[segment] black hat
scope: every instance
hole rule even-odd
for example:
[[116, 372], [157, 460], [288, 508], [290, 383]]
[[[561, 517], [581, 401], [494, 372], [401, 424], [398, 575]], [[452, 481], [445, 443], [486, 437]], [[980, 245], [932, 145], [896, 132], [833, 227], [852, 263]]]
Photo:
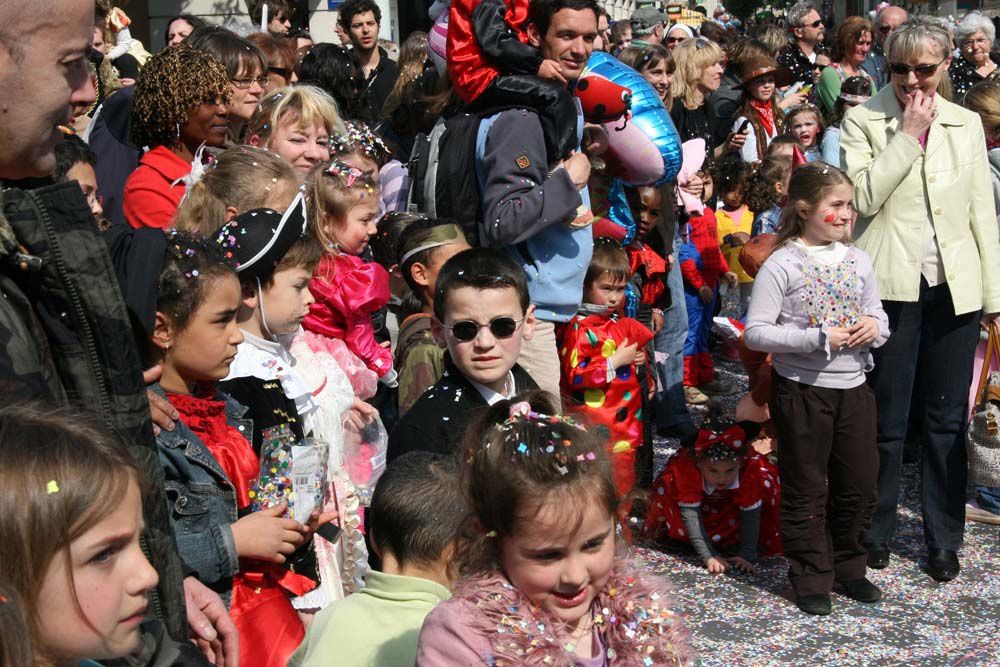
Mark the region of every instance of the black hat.
[[268, 208], [253, 209], [238, 215], [220, 229], [215, 238], [216, 242], [223, 248], [227, 257], [235, 263], [238, 276], [264, 280], [270, 276], [289, 250], [306, 232], [306, 213], [304, 197], [300, 192], [283, 214]]
[[120, 56], [116, 59], [112, 61], [113, 65], [121, 79], [129, 78], [134, 80], [138, 78], [140, 67], [139, 63], [135, 57], [127, 53]]

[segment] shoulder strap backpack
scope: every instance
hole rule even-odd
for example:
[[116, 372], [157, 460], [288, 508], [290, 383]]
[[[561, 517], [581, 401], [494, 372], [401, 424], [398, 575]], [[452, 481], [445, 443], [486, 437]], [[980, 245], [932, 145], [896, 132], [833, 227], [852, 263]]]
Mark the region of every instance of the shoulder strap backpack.
[[1000, 359], [1000, 327], [995, 323], [990, 326], [986, 351], [976, 395], [976, 404], [967, 431], [966, 438], [969, 478], [973, 484], [991, 487], [1000, 486], [1000, 372], [989, 370], [994, 358]]

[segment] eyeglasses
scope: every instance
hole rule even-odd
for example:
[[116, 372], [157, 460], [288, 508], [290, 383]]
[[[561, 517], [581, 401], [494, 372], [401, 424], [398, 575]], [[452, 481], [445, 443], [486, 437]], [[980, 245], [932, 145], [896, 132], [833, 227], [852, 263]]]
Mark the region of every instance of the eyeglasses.
[[878, 31], [883, 34], [887, 35], [891, 33], [893, 31], [893, 27], [891, 26], [886, 25], [882, 25], [878, 27]]
[[506, 339], [511, 337], [521, 325], [524, 319], [517, 319], [507, 316], [500, 316], [492, 320], [487, 324], [483, 324], [470, 320], [459, 321], [447, 328], [457, 341], [466, 342], [474, 340], [478, 335], [480, 329], [487, 327], [496, 339]]
[[889, 69], [893, 75], [906, 76], [912, 71], [920, 78], [926, 78], [934, 74], [940, 65], [944, 63], [946, 59], [936, 64], [924, 64], [911, 67], [903, 63], [889, 63]]
[[668, 36], [665, 41], [670, 44], [675, 43], [679, 43], [688, 38], [686, 37], [678, 37]]
[[[276, 67], [268, 67], [268, 71], [277, 74], [286, 79], [291, 79], [292, 70], [288, 68]], [[266, 80], [266, 77], [263, 78]]]
[[967, 39], [960, 44], [963, 49], [970, 49], [976, 46], [986, 45], [989, 44], [989, 40], [983, 36], [979, 38]]
[[255, 82], [262, 87], [266, 87], [269, 81], [267, 75], [256, 78], [232, 79], [230, 80], [232, 85], [241, 90], [245, 90], [251, 88]]
[[806, 28], [806, 27], [815, 29], [821, 27], [823, 24], [822, 18], [808, 24], [803, 24], [802, 28]]

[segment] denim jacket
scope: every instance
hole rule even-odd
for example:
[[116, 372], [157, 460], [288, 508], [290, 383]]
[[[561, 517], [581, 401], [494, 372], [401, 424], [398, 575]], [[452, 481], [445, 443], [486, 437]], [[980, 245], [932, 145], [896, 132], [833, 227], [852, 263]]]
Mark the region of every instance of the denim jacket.
[[[219, 592], [228, 606], [232, 585], [232, 578], [239, 570], [238, 554], [231, 526], [238, 518], [235, 488], [205, 444], [184, 424], [178, 420], [173, 431], [163, 431], [156, 437], [160, 462], [163, 468], [170, 520], [182, 560], [196, 572], [201, 582]], [[219, 391], [215, 399], [225, 401], [227, 422], [244, 433], [248, 440], [252, 437], [252, 421], [241, 418], [248, 409]], [[151, 387], [157, 394], [165, 395], [159, 384]]]

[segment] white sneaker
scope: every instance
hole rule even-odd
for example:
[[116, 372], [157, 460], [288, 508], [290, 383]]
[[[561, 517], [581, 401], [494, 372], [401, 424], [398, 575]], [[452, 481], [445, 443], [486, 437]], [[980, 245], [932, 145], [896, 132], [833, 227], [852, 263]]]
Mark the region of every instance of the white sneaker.
[[966, 519], [978, 522], [994, 525], [1000, 525], [1000, 515], [991, 512], [984, 509], [979, 506], [976, 499], [966, 503]]

